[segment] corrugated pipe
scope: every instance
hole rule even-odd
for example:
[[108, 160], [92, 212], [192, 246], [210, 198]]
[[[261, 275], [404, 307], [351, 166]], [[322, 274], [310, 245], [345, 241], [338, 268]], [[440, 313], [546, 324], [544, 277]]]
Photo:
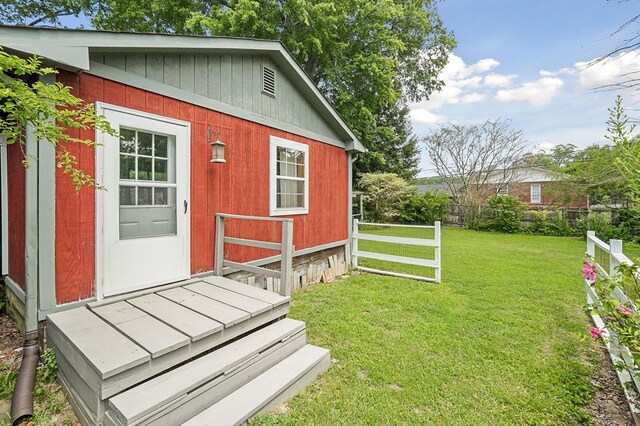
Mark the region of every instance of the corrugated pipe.
[[35, 384], [36, 373], [40, 355], [40, 350], [38, 342], [38, 331], [25, 333], [25, 338], [23, 348], [21, 365], [16, 382], [12, 399], [10, 415], [11, 413], [12, 423], [15, 426], [32, 417], [34, 409], [33, 402], [33, 392]]

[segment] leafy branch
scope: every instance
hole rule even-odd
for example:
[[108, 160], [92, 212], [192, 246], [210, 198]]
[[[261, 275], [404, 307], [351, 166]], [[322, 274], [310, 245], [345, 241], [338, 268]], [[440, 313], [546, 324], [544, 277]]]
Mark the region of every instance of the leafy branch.
[[[104, 117], [97, 114], [94, 106], [85, 102], [71, 93], [72, 88], [59, 83], [46, 84], [39, 78], [57, 74], [55, 69], [43, 66], [39, 57], [24, 59], [0, 50], [0, 133], [6, 136], [8, 144], [18, 143], [24, 149], [28, 128], [35, 140], [51, 144], [55, 149], [57, 167], [63, 169], [63, 173], [69, 175], [74, 186], [77, 190], [84, 186], [100, 187], [93, 177], [78, 168], [77, 158], [68, 150], [69, 144], [79, 144], [87, 146], [95, 146], [95, 141], [75, 136], [73, 130], [86, 130], [95, 129], [112, 135], [116, 134]], [[23, 164], [27, 168], [36, 158], [24, 155]]]

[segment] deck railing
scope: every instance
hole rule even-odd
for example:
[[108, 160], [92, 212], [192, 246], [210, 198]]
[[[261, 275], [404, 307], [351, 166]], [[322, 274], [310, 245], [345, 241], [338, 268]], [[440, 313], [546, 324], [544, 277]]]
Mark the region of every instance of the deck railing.
[[[294, 249], [293, 242], [293, 219], [255, 216], [249, 216], [219, 213], [216, 217], [215, 246], [214, 255], [214, 274], [222, 277], [224, 266], [269, 277], [280, 279], [280, 294], [284, 296], [290, 296], [293, 276], [292, 259]], [[225, 219], [234, 219], [252, 221], [264, 221], [279, 222], [282, 224], [281, 243], [225, 236]], [[224, 243], [280, 251], [281, 255], [281, 267], [279, 271], [224, 259]]]

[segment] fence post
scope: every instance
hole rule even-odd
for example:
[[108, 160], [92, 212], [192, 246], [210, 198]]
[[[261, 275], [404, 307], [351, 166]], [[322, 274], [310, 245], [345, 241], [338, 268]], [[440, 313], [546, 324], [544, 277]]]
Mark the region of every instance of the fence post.
[[595, 231], [588, 230], [587, 232], [587, 236], [586, 240], [587, 244], [587, 250], [586, 252], [589, 257], [594, 258], [595, 258], [595, 243], [592, 238], [593, 238], [597, 237]]
[[616, 254], [623, 254], [623, 241], [619, 239], [611, 239], [609, 243], [610, 250], [609, 257], [610, 257], [609, 264], [609, 276], [613, 276], [616, 271], [616, 268], [620, 265], [619, 258]]
[[351, 252], [352, 256], [352, 265], [353, 269], [357, 269], [358, 265], [357, 259], [358, 243], [357, 235], [359, 231], [358, 232], [359, 226], [359, 220], [357, 219], [353, 219], [352, 238], [352, 248]]
[[436, 241], [435, 251], [434, 253], [435, 261], [437, 262], [437, 266], [435, 270], [435, 279], [436, 283], [441, 283], [441, 222], [436, 220], [434, 224], [435, 228], [435, 233], [434, 237]]
[[224, 243], [224, 236], [225, 228], [224, 218], [216, 214], [215, 240], [214, 249], [214, 275], [219, 276], [223, 276]]
[[282, 222], [282, 239], [281, 262], [281, 271], [280, 294], [283, 296], [289, 296], [291, 292], [293, 276], [292, 262], [293, 248], [293, 220], [289, 219], [289, 220]]

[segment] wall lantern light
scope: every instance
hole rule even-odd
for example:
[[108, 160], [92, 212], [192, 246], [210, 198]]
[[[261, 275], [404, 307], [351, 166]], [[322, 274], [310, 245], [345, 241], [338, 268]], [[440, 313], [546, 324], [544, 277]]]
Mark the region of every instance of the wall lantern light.
[[[211, 145], [211, 158], [210, 163], [226, 163], [224, 156], [225, 143], [219, 140], [218, 136], [218, 132], [212, 130], [212, 129], [209, 125], [208, 130], [207, 142]], [[212, 136], [216, 135], [215, 136], [215, 141], [212, 141]]]

